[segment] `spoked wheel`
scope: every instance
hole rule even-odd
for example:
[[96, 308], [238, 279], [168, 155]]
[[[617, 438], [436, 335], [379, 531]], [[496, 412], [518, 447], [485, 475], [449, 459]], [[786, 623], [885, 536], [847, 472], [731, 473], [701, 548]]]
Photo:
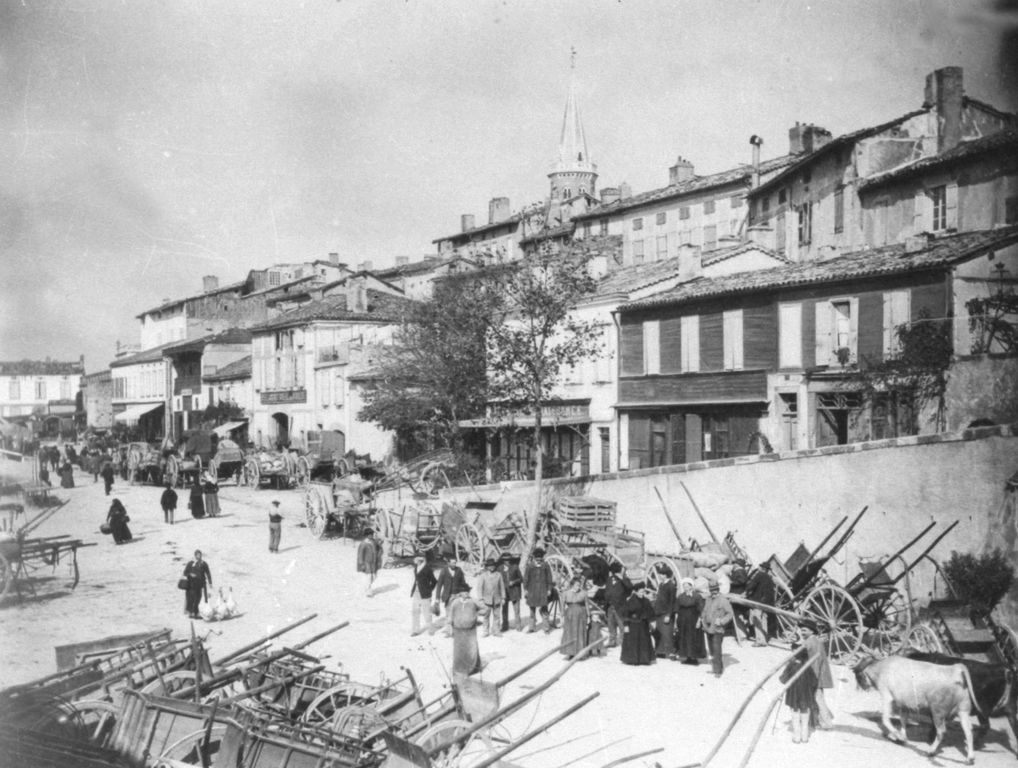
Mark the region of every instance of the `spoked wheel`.
[[309, 705], [301, 717], [301, 720], [310, 724], [323, 726], [332, 721], [339, 711], [350, 706], [375, 701], [378, 696], [378, 690], [368, 685], [352, 682], [344, 682], [319, 694]]
[[857, 603], [847, 591], [835, 584], [825, 584], [816, 588], [808, 594], [801, 606], [800, 613], [817, 624], [821, 634], [827, 634], [828, 654], [830, 659], [836, 662], [853, 654], [860, 648], [863, 634], [862, 616]]
[[296, 482], [298, 486], [305, 486], [310, 482], [311, 470], [309, 460], [304, 455], [297, 458], [295, 465], [295, 470]]
[[[431, 765], [435, 768], [469, 768], [480, 763], [494, 755], [496, 748], [487, 734], [476, 733], [464, 741], [460, 741], [450, 745], [431, 756]], [[416, 744], [429, 752], [465, 734], [471, 727], [471, 723], [457, 719], [442, 722], [425, 731], [417, 740]]]
[[912, 627], [904, 639], [904, 647], [913, 649], [927, 653], [945, 653], [944, 646], [939, 636], [932, 626], [926, 623], [921, 623]]
[[250, 487], [257, 488], [260, 482], [260, 468], [257, 458], [251, 458], [244, 463], [242, 477], [243, 484]]
[[551, 569], [556, 589], [560, 591], [564, 589], [573, 575], [573, 569], [570, 563], [565, 557], [558, 555], [546, 555], [545, 560]]
[[70, 705], [74, 710], [74, 724], [80, 734], [88, 739], [91, 743], [104, 747], [108, 746], [114, 731], [119, 708], [110, 702], [99, 700], [85, 700], [75, 702]]
[[374, 734], [379, 734], [390, 725], [383, 716], [371, 706], [357, 705], [351, 705], [338, 710], [330, 721], [330, 729], [335, 732], [359, 742], [364, 742]]
[[484, 541], [478, 529], [472, 523], [463, 523], [457, 530], [455, 538], [455, 547], [457, 559], [461, 562], [469, 563], [476, 571], [483, 567], [485, 556], [485, 548]]
[[322, 539], [326, 532], [328, 521], [326, 503], [316, 486], [307, 485], [304, 496], [306, 524], [312, 536], [316, 539]]
[[[775, 637], [785, 643], [791, 645], [796, 635], [796, 622], [785, 614], [773, 613], [770, 618], [777, 624], [777, 631]], [[794, 598], [789, 586], [781, 579], [775, 576], [774, 580], [775, 588], [775, 607], [788, 612], [795, 612]]]
[[215, 723], [209, 729], [201, 728], [182, 737], [165, 748], [155, 762], [155, 768], [176, 768], [180, 765], [209, 765], [214, 763], [213, 757], [218, 752], [222, 740], [228, 727], [224, 724]]
[[0, 552], [0, 599], [4, 599], [10, 591], [15, 581], [16, 577], [15, 567], [4, 552]]
[[903, 646], [911, 628], [911, 609], [904, 595], [895, 588], [877, 590], [861, 597], [860, 603], [863, 615], [864, 634], [863, 641], [866, 647], [877, 657], [884, 657], [898, 652]]
[[432, 462], [423, 469], [420, 475], [420, 479], [418, 485], [420, 491], [429, 495], [435, 495], [440, 489], [449, 487], [450, 485], [447, 475], [445, 471], [446, 467], [443, 462]]
[[998, 622], [997, 625], [999, 630], [996, 649], [999, 657], [1001, 657], [1001, 662], [1007, 665], [1009, 669], [1013, 670], [1018, 669], [1018, 633], [1008, 625]]
[[671, 559], [662, 557], [649, 561], [646, 572], [648, 585], [656, 591], [665, 579], [664, 573], [670, 573], [677, 584], [680, 578], [680, 572], [678, 567]]

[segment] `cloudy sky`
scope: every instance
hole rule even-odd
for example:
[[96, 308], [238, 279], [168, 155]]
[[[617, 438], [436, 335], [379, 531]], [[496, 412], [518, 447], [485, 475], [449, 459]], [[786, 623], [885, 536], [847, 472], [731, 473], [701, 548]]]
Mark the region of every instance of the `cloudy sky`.
[[963, 65], [967, 94], [1015, 111], [1015, 17], [995, 9], [1012, 0], [702, 0], [159, 0], [0, 0], [0, 359], [85, 356], [89, 373], [111, 361], [116, 341], [137, 342], [136, 314], [168, 298], [197, 293], [206, 273], [228, 282], [276, 261], [318, 258], [337, 250], [347, 262], [389, 266], [397, 255], [421, 256], [433, 250], [432, 239], [457, 231], [461, 212], [485, 216], [490, 197], [508, 195], [514, 208], [545, 196], [570, 75], [570, 47], [577, 49], [575, 77], [589, 148], [605, 186], [627, 181], [636, 192], [662, 186], [677, 154], [706, 174], [749, 160], [749, 135], [763, 135], [765, 158], [787, 152], [787, 128], [798, 120], [823, 125], [836, 135], [891, 118], [920, 105], [925, 74], [941, 65]]

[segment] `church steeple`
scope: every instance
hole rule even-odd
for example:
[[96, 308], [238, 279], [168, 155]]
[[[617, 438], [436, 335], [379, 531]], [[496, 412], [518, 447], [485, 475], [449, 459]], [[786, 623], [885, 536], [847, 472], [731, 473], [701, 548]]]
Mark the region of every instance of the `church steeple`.
[[554, 169], [549, 175], [551, 186], [550, 197], [552, 201], [568, 199], [582, 193], [596, 195], [597, 166], [590, 160], [584, 131], [576, 98], [575, 79], [575, 49], [571, 50], [571, 72], [569, 88], [558, 149], [558, 157]]

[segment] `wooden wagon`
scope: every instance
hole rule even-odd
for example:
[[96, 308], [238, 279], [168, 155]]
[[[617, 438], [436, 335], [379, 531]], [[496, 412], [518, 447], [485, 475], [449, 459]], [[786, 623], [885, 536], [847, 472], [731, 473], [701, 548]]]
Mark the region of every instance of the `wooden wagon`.
[[365, 529], [371, 527], [376, 511], [367, 495], [372, 483], [360, 479], [356, 476], [346, 476], [329, 482], [315, 481], [304, 483], [305, 522], [314, 539], [324, 538], [329, 532], [340, 531], [346, 536], [356, 538], [363, 535]]

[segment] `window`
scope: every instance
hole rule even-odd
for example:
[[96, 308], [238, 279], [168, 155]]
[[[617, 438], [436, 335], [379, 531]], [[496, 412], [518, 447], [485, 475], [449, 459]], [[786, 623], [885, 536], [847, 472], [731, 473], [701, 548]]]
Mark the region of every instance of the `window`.
[[946, 229], [946, 186], [942, 185], [929, 190], [929, 195], [932, 202], [932, 230], [935, 231]]
[[632, 242], [633, 254], [633, 264], [642, 264], [644, 260], [644, 240], [637, 240]]
[[865, 435], [859, 430], [862, 413], [862, 397], [855, 393], [819, 393], [816, 397], [817, 412], [816, 435], [816, 447], [838, 444], [839, 445], [864, 439]]
[[680, 206], [678, 210], [679, 220], [688, 220], [690, 217], [690, 206]]
[[342, 406], [344, 402], [345, 390], [345, 383], [341, 373], [338, 369], [335, 373], [333, 385], [333, 401], [335, 405]]
[[843, 366], [855, 363], [857, 359], [858, 314], [858, 298], [846, 298], [816, 302], [816, 354], [815, 363], [819, 366]]
[[799, 207], [798, 216], [798, 242], [799, 246], [805, 246], [810, 244], [812, 232], [812, 203], [806, 202]]
[[927, 190], [926, 195], [929, 201], [930, 231], [937, 232], [957, 228], [957, 184], [945, 184]]
[[315, 372], [315, 384], [319, 401], [322, 407], [328, 407], [331, 402], [330, 384], [331, 370], [327, 368], [320, 369]]
[[733, 195], [730, 199], [729, 204], [731, 209], [739, 208], [743, 205], [743, 197], [740, 195]]
[[46, 381], [43, 379], [37, 379], [35, 383], [35, 399], [47, 399], [47, 390]]
[[680, 325], [681, 337], [681, 372], [686, 373], [699, 371], [699, 315], [682, 316]]
[[661, 212], [656, 215], [656, 225], [662, 225], [666, 224], [667, 220], [667, 212]]
[[599, 220], [599, 234], [602, 236], [607, 236], [609, 232], [609, 222], [607, 218], [603, 218]]
[[787, 237], [784, 212], [777, 214], [775, 226], [776, 250], [779, 255], [786, 255], [786, 243]]
[[760, 199], [760, 206], [761, 218], [765, 219], [769, 217], [770, 209], [770, 199], [767, 195]]
[[270, 271], [268, 277], [270, 286], [276, 286], [280, 285], [281, 281], [281, 275], [279, 271]]
[[660, 321], [644, 321], [643, 326], [644, 362], [645, 360], [644, 369], [646, 374], [651, 375], [660, 373]]
[[632, 227], [633, 231], [637, 231], [642, 230], [643, 226], [643, 218], [636, 218], [632, 220]]
[[680, 245], [690, 245], [692, 242], [692, 231], [689, 229], [684, 229], [679, 231], [679, 241]]
[[849, 302], [845, 301], [832, 302], [834, 322], [833, 334], [835, 349], [840, 349], [848, 347], [850, 342], [851, 312], [851, 306]]
[[844, 228], [844, 189], [839, 187], [834, 194], [834, 233], [842, 233]]
[[801, 302], [779, 304], [779, 368], [802, 368], [802, 306]]
[[703, 205], [703, 212], [705, 215], [709, 214], [713, 214], [715, 211], [715, 200], [706, 200]]
[[1007, 224], [1014, 224], [1018, 223], [1018, 196], [1013, 196], [1005, 199], [1004, 223]]
[[567, 199], [571, 197], [572, 195], [572, 189], [567, 187], [562, 189], [562, 197], [563, 199]]
[[20, 380], [13, 376], [9, 381], [9, 399], [13, 401], [20, 400], [21, 396], [20, 391]]
[[656, 239], [656, 260], [662, 260], [666, 258], [668, 254], [667, 241], [667, 235], [659, 235]]
[[717, 228], [714, 224], [709, 226], [705, 226], [703, 230], [703, 247], [705, 251], [713, 250], [717, 244]]
[[65, 400], [71, 399], [71, 382], [66, 376], [60, 382], [60, 399]]
[[883, 293], [883, 356], [885, 360], [897, 357], [901, 353], [900, 343], [897, 332], [898, 327], [910, 322], [910, 293], [908, 289], [893, 291]]
[[781, 189], [778, 193], [778, 204], [781, 205], [787, 203], [787, 189]]
[[782, 446], [787, 450], [796, 450], [798, 446], [798, 396], [794, 393], [779, 393], [779, 411], [781, 422], [781, 430]]
[[723, 315], [723, 354], [725, 370], [741, 370], [743, 366], [743, 314], [742, 309], [725, 311]]
[[585, 221], [583, 224], [582, 230], [584, 238], [589, 238], [591, 235], [592, 226], [590, 221]]

